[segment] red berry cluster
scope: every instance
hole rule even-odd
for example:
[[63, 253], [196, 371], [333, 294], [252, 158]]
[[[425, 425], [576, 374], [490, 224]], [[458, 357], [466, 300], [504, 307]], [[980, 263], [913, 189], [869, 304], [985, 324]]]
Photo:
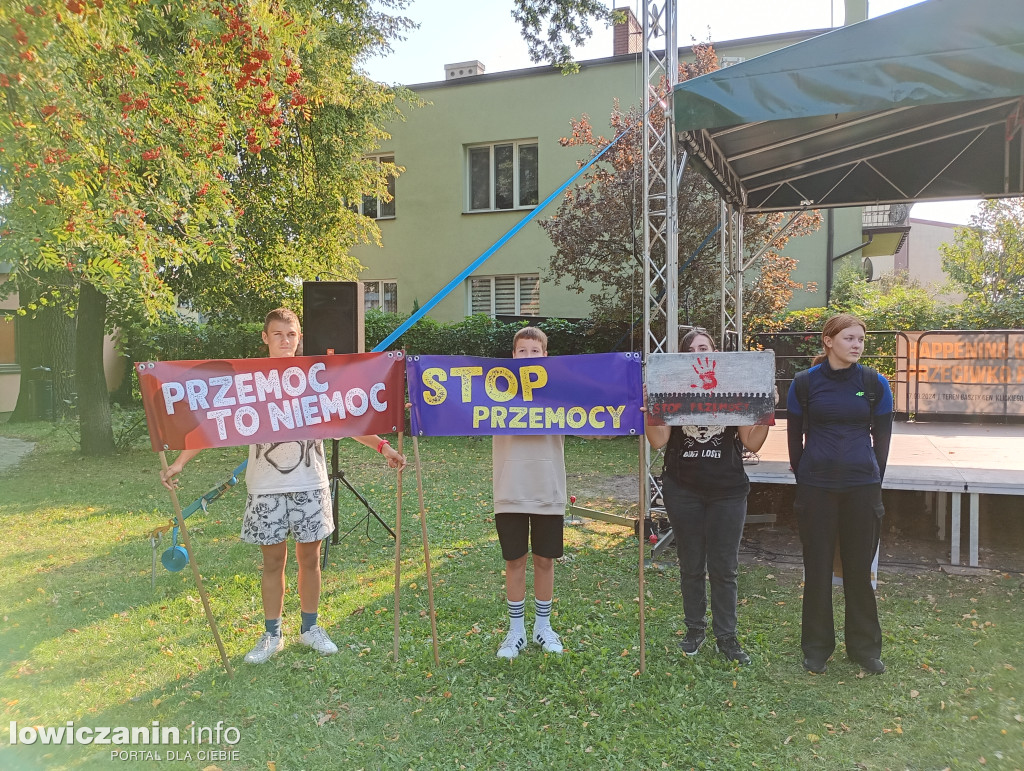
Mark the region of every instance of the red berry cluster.
[[[232, 46], [238, 52], [233, 64], [225, 58], [223, 73], [240, 72], [233, 84], [237, 92], [256, 92], [255, 123], [250, 126], [245, 136], [246, 149], [251, 153], [260, 153], [265, 146], [276, 146], [280, 144], [280, 128], [285, 122], [281, 112], [288, 107], [298, 107], [306, 103], [308, 99], [298, 90], [302, 77], [298, 63], [289, 56], [284, 56], [280, 63], [286, 72], [284, 82], [291, 90], [284, 103], [281, 95], [271, 85], [275, 78], [280, 78], [280, 69], [275, 63], [275, 57], [268, 48], [270, 38], [265, 31], [254, 26], [245, 16], [242, 5], [221, 5], [214, 2], [209, 8], [210, 12], [225, 23], [226, 31], [219, 35], [219, 42], [225, 46]], [[292, 24], [291, 19], [285, 19], [285, 26]], [[217, 138], [223, 139], [222, 131]]]
[[44, 153], [44, 163], [49, 164], [56, 164], [66, 162], [70, 160], [70, 155], [66, 149], [62, 148], [57, 148], [55, 149], [47, 149]]
[[119, 94], [118, 98], [122, 105], [122, 117], [126, 117], [131, 111], [139, 111], [147, 109], [151, 103], [147, 95], [133, 96], [125, 91]]

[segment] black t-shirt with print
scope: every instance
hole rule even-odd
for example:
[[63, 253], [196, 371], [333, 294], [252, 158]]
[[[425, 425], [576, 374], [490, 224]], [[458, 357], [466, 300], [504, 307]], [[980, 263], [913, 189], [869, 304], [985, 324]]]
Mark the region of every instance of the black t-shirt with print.
[[742, 496], [749, 492], [749, 481], [742, 464], [742, 446], [735, 426], [673, 426], [665, 455], [664, 473], [682, 487], [705, 496], [718, 497]]

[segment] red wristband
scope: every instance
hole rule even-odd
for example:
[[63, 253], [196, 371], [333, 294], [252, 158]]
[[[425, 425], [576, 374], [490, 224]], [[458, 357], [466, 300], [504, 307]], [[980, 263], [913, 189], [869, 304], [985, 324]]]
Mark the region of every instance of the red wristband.
[[377, 447], [377, 452], [382, 454], [384, 446], [386, 445], [390, 446], [390, 442], [386, 439], [382, 439]]

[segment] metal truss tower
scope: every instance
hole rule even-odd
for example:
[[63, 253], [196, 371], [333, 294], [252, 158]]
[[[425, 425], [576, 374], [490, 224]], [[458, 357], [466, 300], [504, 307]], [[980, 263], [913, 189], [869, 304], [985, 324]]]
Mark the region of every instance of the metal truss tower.
[[723, 200], [720, 205], [721, 285], [721, 350], [743, 351], [743, 283], [744, 257], [742, 211]]
[[683, 164], [676, 166], [676, 143], [673, 104], [673, 90], [679, 79], [676, 0], [645, 0], [643, 19], [643, 73], [647, 107], [643, 117], [644, 260], [644, 359], [651, 352], [678, 352], [678, 182]]
[[[643, 136], [642, 153], [644, 202], [643, 215], [644, 239], [644, 333], [643, 354], [645, 365], [650, 353], [678, 353], [679, 327], [678, 192], [686, 157], [677, 165], [674, 111], [674, 88], [679, 79], [676, 0], [643, 0], [643, 81], [646, 97], [642, 123]], [[640, 519], [644, 519], [651, 493], [655, 502], [662, 497], [660, 485], [652, 471], [651, 447], [646, 441], [641, 441], [641, 456], [645, 483], [640, 492]], [[652, 549], [652, 557], [672, 542], [672, 534], [665, 534]], [[643, 594], [643, 573], [641, 569], [641, 599]], [[643, 555], [644, 540], [641, 536], [640, 544]], [[641, 640], [641, 667], [644, 658]]]

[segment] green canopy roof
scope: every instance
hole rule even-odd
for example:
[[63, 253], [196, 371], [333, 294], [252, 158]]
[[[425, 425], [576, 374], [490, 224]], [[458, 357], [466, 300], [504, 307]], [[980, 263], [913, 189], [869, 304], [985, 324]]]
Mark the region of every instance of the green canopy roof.
[[691, 157], [728, 201], [755, 211], [793, 210], [808, 205], [822, 208], [883, 203], [1024, 195], [1024, 0], [930, 0], [905, 9], [833, 31], [783, 49], [679, 84], [674, 93], [676, 128]]

